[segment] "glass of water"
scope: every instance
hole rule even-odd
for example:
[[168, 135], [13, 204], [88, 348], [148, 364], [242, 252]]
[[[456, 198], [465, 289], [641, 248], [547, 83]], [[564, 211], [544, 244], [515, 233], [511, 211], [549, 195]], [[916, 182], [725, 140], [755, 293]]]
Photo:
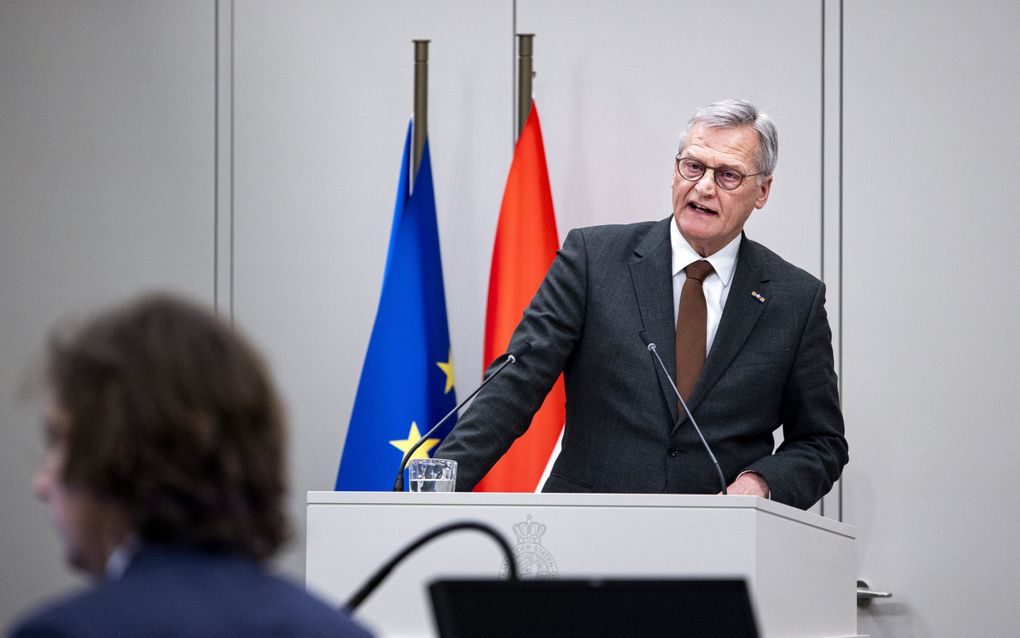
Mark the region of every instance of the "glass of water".
[[435, 458], [427, 458], [425, 459], [412, 459], [408, 467], [409, 477], [409, 491], [414, 492], [454, 492], [455, 488], [457, 465], [457, 461]]

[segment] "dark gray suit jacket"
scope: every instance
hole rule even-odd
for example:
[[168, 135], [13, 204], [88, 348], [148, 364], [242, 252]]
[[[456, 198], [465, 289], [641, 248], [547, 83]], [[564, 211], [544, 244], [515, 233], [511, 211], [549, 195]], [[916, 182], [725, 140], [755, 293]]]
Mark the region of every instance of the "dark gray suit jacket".
[[[458, 460], [458, 490], [470, 490], [526, 429], [561, 370], [564, 374], [567, 400], [562, 450], [543, 489], [551, 492], [716, 493], [720, 488], [717, 474], [663, 375], [638, 334], [644, 329], [675, 378], [675, 348], [669, 219], [656, 222], [584, 228], [571, 231], [511, 339], [510, 351], [529, 341], [533, 347], [479, 394], [434, 456]], [[831, 335], [824, 307], [824, 283], [744, 236], [723, 315], [700, 378], [688, 402], [729, 483], [744, 469], [762, 474], [774, 500], [802, 508], [810, 507], [830, 489], [848, 459], [833, 363]], [[782, 425], [784, 441], [774, 454], [773, 432]]]

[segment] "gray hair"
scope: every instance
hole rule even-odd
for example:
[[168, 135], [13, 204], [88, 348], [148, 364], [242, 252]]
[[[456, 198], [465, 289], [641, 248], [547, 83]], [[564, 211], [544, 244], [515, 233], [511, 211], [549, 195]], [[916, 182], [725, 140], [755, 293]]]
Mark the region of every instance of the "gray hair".
[[679, 151], [683, 153], [690, 130], [697, 124], [702, 124], [708, 128], [727, 128], [751, 125], [758, 134], [759, 142], [754, 158], [758, 170], [765, 175], [759, 177], [759, 183], [763, 176], [772, 175], [778, 159], [778, 135], [775, 125], [769, 116], [758, 111], [756, 107], [748, 101], [740, 99], [728, 99], [719, 101], [697, 109], [690, 118], [680, 136]]

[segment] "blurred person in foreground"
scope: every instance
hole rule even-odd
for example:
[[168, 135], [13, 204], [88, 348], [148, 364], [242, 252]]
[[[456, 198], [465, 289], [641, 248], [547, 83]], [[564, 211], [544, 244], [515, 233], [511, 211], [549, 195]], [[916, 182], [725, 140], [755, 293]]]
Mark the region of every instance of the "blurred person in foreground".
[[46, 369], [53, 398], [45, 421], [46, 455], [34, 479], [34, 492], [47, 506], [70, 565], [95, 577], [95, 586], [42, 607], [15, 626], [11, 636], [243, 636], [360, 637], [370, 635], [343, 613], [305, 591], [303, 587], [267, 573], [264, 563], [286, 541], [284, 414], [264, 362], [245, 340], [205, 309], [171, 296], [153, 295], [105, 312], [71, 333], [53, 332]]

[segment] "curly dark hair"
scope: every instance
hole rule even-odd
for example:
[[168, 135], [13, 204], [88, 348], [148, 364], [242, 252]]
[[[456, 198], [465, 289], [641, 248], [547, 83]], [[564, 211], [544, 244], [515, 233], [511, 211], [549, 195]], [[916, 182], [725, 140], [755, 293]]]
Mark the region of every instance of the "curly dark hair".
[[55, 333], [50, 342], [48, 373], [56, 405], [67, 419], [66, 452], [60, 478], [66, 485], [81, 487], [121, 508], [133, 530], [142, 540], [219, 551], [238, 552], [260, 560], [271, 556], [287, 538], [288, 526], [283, 504], [285, 489], [285, 433], [281, 406], [264, 362], [238, 333], [201, 306], [167, 294], [154, 294], [101, 314], [70, 334]]

